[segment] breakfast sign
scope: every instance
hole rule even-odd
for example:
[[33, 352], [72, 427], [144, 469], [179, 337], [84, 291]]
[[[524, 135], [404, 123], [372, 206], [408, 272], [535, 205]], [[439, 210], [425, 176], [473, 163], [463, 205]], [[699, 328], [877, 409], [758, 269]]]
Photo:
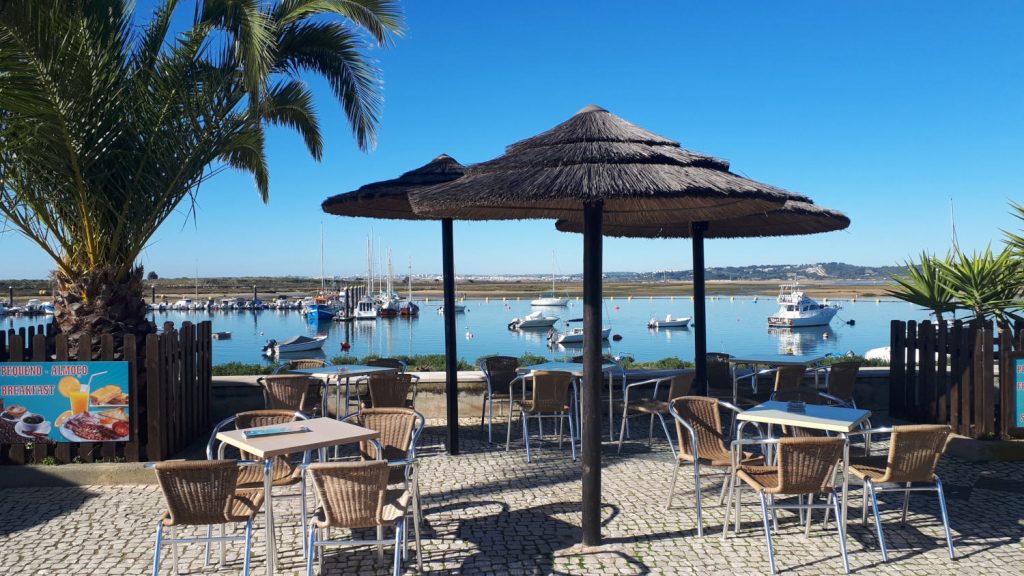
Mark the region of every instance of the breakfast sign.
[[55, 442], [88, 442], [127, 441], [129, 437], [129, 379], [127, 362], [32, 362], [28, 363], [0, 363], [0, 443]]

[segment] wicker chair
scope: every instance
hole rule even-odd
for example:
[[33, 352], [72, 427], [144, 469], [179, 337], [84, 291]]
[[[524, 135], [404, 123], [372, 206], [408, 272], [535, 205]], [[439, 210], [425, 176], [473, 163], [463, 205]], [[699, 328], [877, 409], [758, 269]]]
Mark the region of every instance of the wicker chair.
[[[673, 473], [668, 500], [668, 507], [672, 506], [679, 468], [684, 465], [693, 465], [698, 525], [698, 535], [702, 537], [704, 532], [700, 483], [701, 467], [718, 468], [731, 475], [733, 465], [732, 456], [726, 445], [726, 436], [723, 430], [721, 410], [725, 409], [735, 414], [741, 412], [739, 408], [722, 400], [701, 396], [684, 396], [672, 399], [669, 406], [669, 411], [676, 423], [676, 431], [679, 448]], [[720, 500], [723, 500], [729, 476], [723, 482]], [[745, 454], [744, 461], [754, 462], [752, 455]]]
[[729, 354], [721, 353], [707, 353], [706, 358], [707, 380], [707, 396], [727, 399], [731, 400], [733, 395], [733, 373], [729, 362], [731, 357]]
[[326, 367], [326, 361], [321, 359], [298, 359], [296, 360], [291, 360], [280, 366], [274, 371], [274, 374], [286, 373], [292, 370], [318, 368]]
[[[310, 386], [307, 396], [306, 403], [307, 410], [302, 411], [315, 416], [326, 414], [327, 405], [326, 400], [328, 389], [329, 379], [323, 380], [315, 378], [317, 385]], [[318, 368], [323, 368], [327, 366], [326, 360], [321, 359], [299, 359], [295, 360], [291, 360], [277, 367], [272, 375], [284, 374], [294, 370]]]
[[867, 438], [874, 434], [891, 433], [888, 455], [851, 457], [849, 472], [864, 483], [863, 502], [862, 506], [863, 522], [867, 524], [867, 502], [870, 495], [880, 548], [884, 561], [888, 561], [888, 552], [876, 497], [879, 492], [904, 492], [904, 497], [901, 522], [906, 523], [911, 491], [933, 491], [937, 493], [950, 559], [956, 559], [942, 483], [935, 471], [945, 448], [950, 429], [949, 425], [906, 425], [855, 432], [850, 436], [863, 435]]
[[[742, 482], [759, 493], [762, 519], [769, 556], [771, 574], [776, 574], [777, 570], [771, 534], [776, 509], [796, 509], [806, 513], [805, 535], [810, 531], [812, 511], [816, 509], [830, 509], [840, 514], [840, 489], [832, 485], [837, 465], [842, 457], [846, 439], [837, 437], [824, 438], [790, 438], [734, 441], [733, 446], [734, 463], [739, 457], [741, 447], [757, 444], [764, 446], [774, 445], [777, 449], [775, 466], [767, 466], [762, 463], [738, 463], [736, 477], [741, 482], [733, 482], [734, 487], [730, 492], [730, 501], [736, 501], [736, 531], [739, 524]], [[836, 522], [845, 572], [850, 573], [845, 533], [841, 522]], [[775, 497], [797, 496], [796, 504], [777, 502]], [[827, 496], [824, 503], [815, 503], [814, 498], [819, 495]], [[808, 498], [805, 504], [804, 495]]]
[[[420, 537], [422, 518], [422, 508], [418, 476], [418, 461], [416, 455], [417, 444], [425, 426], [425, 416], [411, 409], [403, 408], [368, 408], [342, 419], [360, 426], [380, 432], [378, 441], [383, 451], [383, 459], [387, 461], [389, 468], [388, 485], [401, 483], [411, 495], [416, 542], [417, 558], [419, 563]], [[377, 448], [372, 442], [360, 442], [360, 453], [363, 460], [378, 460]]]
[[[655, 416], [659, 419], [674, 459], [676, 458], [676, 451], [665, 418], [670, 415], [669, 408], [669, 403], [671, 399], [689, 395], [695, 376], [692, 372], [674, 376], [659, 378], [628, 384], [624, 392], [624, 399], [622, 405], [622, 422], [619, 435], [618, 451], [621, 453], [624, 437], [628, 435], [628, 419], [638, 417], [649, 416], [649, 446], [653, 446], [653, 433]], [[630, 392], [644, 390], [651, 388], [649, 397], [630, 399]], [[659, 395], [659, 389], [664, 393]]]
[[511, 417], [511, 383], [518, 378], [517, 369], [521, 366], [518, 358], [507, 356], [492, 356], [481, 359], [480, 368], [484, 375], [487, 385], [487, 389], [482, 403], [481, 420], [481, 428], [486, 423], [489, 443], [493, 443], [493, 437], [492, 433], [495, 402], [507, 404], [508, 410], [508, 416]]
[[365, 385], [367, 389], [367, 397], [363, 403], [364, 407], [383, 408], [413, 408], [416, 392], [415, 384], [412, 375], [401, 373], [374, 374], [365, 379]]
[[[174, 574], [178, 574], [177, 549], [178, 543], [190, 543], [220, 541], [237, 540], [245, 542], [243, 575], [249, 573], [253, 521], [263, 502], [263, 490], [236, 490], [239, 466], [235, 460], [216, 460], [212, 461], [170, 461], [157, 463], [153, 466], [168, 509], [157, 522], [153, 572], [154, 576], [159, 574], [162, 543], [172, 543], [172, 561]], [[197, 526], [208, 525], [207, 537], [177, 538], [176, 530], [178, 526]], [[224, 536], [223, 526], [235, 523], [245, 523], [245, 536]], [[221, 536], [215, 539], [212, 534], [213, 525], [221, 525]], [[169, 527], [171, 534], [170, 539], [163, 539], [163, 527]]]
[[856, 408], [856, 404], [854, 398], [854, 391], [860, 366], [860, 363], [856, 361], [846, 361], [831, 365], [828, 372], [826, 384], [828, 394], [840, 400], [844, 406]]
[[299, 374], [281, 374], [262, 377], [257, 380], [263, 391], [266, 409], [296, 411], [311, 414], [315, 412], [321, 403], [322, 397], [320, 391], [322, 384], [319, 380], [309, 375]]
[[[264, 426], [279, 425], [309, 418], [301, 412], [284, 410], [258, 410], [243, 412], [227, 418], [216, 425], [208, 441], [206, 453], [208, 460], [222, 459], [227, 446], [216, 439], [217, 434], [230, 426], [238, 430]], [[310, 463], [310, 452], [303, 452], [301, 465], [293, 462], [290, 455], [277, 456], [269, 464], [270, 468], [271, 484], [272, 488], [281, 488], [299, 485], [299, 494], [285, 494], [277, 497], [299, 497], [302, 527], [305, 534], [307, 511], [307, 489], [305, 479], [305, 467]], [[239, 490], [263, 489], [264, 483], [265, 466], [242, 468], [239, 472], [237, 481]], [[242, 459], [256, 460], [251, 454], [240, 452]]]
[[[575, 419], [573, 403], [569, 398], [569, 389], [575, 379], [570, 372], [546, 371], [533, 371], [530, 376], [532, 380], [532, 387], [528, 398], [513, 399], [513, 408], [519, 408], [528, 463], [533, 461], [529, 438], [529, 419], [537, 419], [539, 428], [543, 431], [542, 423], [544, 418], [559, 419], [559, 448], [563, 437], [562, 430], [562, 419], [568, 420], [572, 460], [576, 461], [575, 436]], [[512, 423], [510, 417], [507, 430], [506, 452], [510, 447]]]
[[796, 390], [801, 388], [806, 370], [806, 367], [802, 365], [787, 365], [776, 368], [776, 375], [773, 388], [773, 392]]
[[[326, 545], [345, 545], [350, 546], [377, 545], [379, 556], [383, 558], [383, 544], [394, 542], [393, 575], [400, 575], [404, 547], [407, 551], [407, 539], [405, 531], [405, 519], [411, 496], [406, 490], [388, 490], [388, 463], [381, 461], [365, 462], [323, 463], [310, 465], [309, 470], [319, 505], [312, 518], [307, 538], [307, 576], [313, 576], [314, 558], [319, 558], [322, 569], [322, 553], [319, 548]], [[323, 530], [332, 528], [354, 529], [377, 528], [377, 539], [373, 540], [325, 540]], [[383, 529], [391, 526], [395, 527], [394, 540], [384, 540]]]

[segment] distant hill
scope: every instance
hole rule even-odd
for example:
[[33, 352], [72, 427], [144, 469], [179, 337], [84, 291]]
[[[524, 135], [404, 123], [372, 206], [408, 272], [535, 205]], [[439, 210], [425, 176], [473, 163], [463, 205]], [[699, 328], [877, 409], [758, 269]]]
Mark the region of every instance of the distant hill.
[[[763, 265], [706, 268], [706, 280], [752, 281], [785, 280], [789, 279], [833, 281], [885, 281], [902, 270], [897, 266], [860, 266], [837, 262], [824, 263]], [[606, 276], [609, 280], [630, 281], [654, 281], [665, 280], [680, 281], [691, 280], [693, 276], [692, 270], [666, 270], [664, 271], [636, 273], [632, 272], [607, 272]]]

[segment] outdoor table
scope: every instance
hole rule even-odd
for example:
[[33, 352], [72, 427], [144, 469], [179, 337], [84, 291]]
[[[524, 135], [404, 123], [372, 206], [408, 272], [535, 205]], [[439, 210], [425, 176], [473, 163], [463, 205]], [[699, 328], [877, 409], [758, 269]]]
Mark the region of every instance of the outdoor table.
[[[738, 404], [738, 388], [739, 380], [743, 378], [751, 378], [756, 392], [757, 380], [761, 375], [774, 373], [780, 366], [803, 366], [814, 369], [815, 389], [819, 386], [818, 373], [821, 363], [825, 360], [826, 356], [801, 357], [786, 355], [753, 355], [742, 357], [730, 357], [728, 362], [732, 365], [733, 383], [733, 393], [732, 398], [733, 404]], [[735, 367], [739, 364], [750, 364], [754, 371], [748, 375], [738, 376]], [[757, 366], [765, 366], [758, 371]]]
[[[781, 425], [839, 433], [845, 440], [849, 433], [857, 429], [870, 418], [871, 412], [867, 410], [820, 405], [805, 404], [803, 413], [791, 412], [787, 410], [788, 402], [768, 401], [737, 414], [737, 438], [741, 437], [742, 426], [748, 422], [768, 425], [770, 438], [772, 425]], [[848, 438], [844, 444], [843, 457], [843, 484], [841, 510], [842, 531], [846, 533], [848, 483], [849, 479], [849, 443]]]
[[[575, 362], [549, 361], [547, 362], [518, 368], [517, 371], [522, 374], [526, 374], [535, 371], [547, 371], [568, 372], [578, 379], [582, 378], [583, 374], [583, 362]], [[609, 433], [611, 442], [615, 440], [614, 435], [614, 407], [613, 403], [614, 375], [611, 371], [619, 366], [613, 363], [603, 363], [601, 367], [602, 373], [608, 372], [609, 410], [610, 428]], [[577, 420], [580, 425], [582, 424], [582, 419], [577, 400]], [[582, 427], [578, 429], [582, 432]]]
[[[310, 432], [286, 434], [262, 437], [245, 438], [245, 430], [222, 431], [217, 434], [216, 439], [267, 462], [279, 455], [316, 450], [369, 440], [374, 442], [380, 436], [379, 432], [330, 418], [322, 417], [308, 420], [300, 420], [285, 424], [276, 424], [248, 429], [255, 430], [266, 428], [310, 428]], [[267, 574], [272, 576], [277, 562], [276, 543], [273, 532], [272, 481], [271, 466], [264, 464], [265, 515], [266, 520], [265, 534], [267, 545]], [[377, 455], [382, 455], [383, 451], [378, 443]]]
[[[294, 369], [287, 372], [306, 374], [324, 378], [323, 414], [327, 415], [327, 398], [329, 387], [329, 378], [334, 377], [336, 381], [336, 418], [340, 419], [349, 415], [350, 387], [350, 378], [397, 372], [398, 368], [390, 367], [382, 367], [363, 365], [350, 364], [346, 365], [327, 366], [312, 368]], [[340, 402], [341, 396], [341, 378], [345, 380], [345, 406], [343, 415]]]

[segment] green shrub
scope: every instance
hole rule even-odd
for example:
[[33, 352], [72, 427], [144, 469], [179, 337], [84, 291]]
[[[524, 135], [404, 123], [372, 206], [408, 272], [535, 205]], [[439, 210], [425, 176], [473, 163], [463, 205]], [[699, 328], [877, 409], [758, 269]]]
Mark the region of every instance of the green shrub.
[[261, 375], [272, 374], [274, 370], [280, 366], [276, 363], [267, 365], [254, 363], [230, 362], [228, 363], [214, 365], [212, 371], [213, 376], [229, 376], [252, 375]]
[[887, 361], [879, 359], [867, 359], [858, 355], [848, 356], [839, 355], [837, 356], [828, 356], [823, 363], [825, 365], [829, 365], [842, 362], [852, 361], [856, 361], [860, 363], [861, 367], [887, 367], [891, 364]]
[[41, 462], [42, 465], [51, 466], [55, 466], [61, 464], [55, 457], [51, 456], [46, 456], [48, 457], [43, 458]]

